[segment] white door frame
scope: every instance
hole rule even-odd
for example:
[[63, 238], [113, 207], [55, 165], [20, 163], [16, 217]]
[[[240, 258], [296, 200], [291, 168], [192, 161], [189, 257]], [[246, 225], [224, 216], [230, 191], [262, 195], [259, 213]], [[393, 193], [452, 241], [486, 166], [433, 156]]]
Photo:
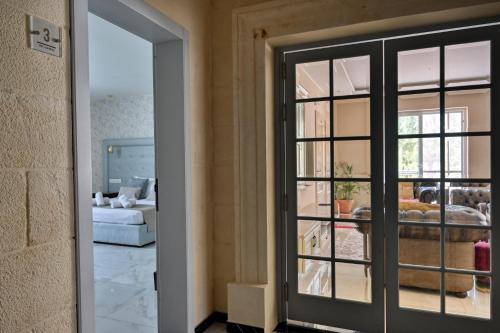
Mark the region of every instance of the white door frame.
[[191, 169], [190, 113], [189, 70], [189, 36], [185, 29], [141, 0], [71, 0], [71, 39], [74, 165], [76, 256], [77, 270], [77, 312], [79, 333], [95, 333], [95, 315], [92, 225], [91, 220], [91, 145], [88, 38], [88, 10], [93, 13], [153, 43], [154, 49], [156, 174], [158, 180], [158, 206], [157, 221], [161, 222], [157, 226], [158, 318], [158, 332], [194, 332], [193, 303], [193, 281], [191, 229]]

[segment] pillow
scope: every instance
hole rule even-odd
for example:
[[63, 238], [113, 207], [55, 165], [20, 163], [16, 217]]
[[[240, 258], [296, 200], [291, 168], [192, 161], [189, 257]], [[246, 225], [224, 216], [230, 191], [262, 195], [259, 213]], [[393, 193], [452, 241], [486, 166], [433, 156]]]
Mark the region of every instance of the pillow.
[[149, 197], [152, 192], [154, 196], [155, 190], [154, 192], [155, 180], [154, 178], [149, 178], [148, 181], [146, 188], [145, 197]]
[[141, 199], [145, 197], [146, 195], [146, 191], [148, 180], [147, 178], [143, 178], [134, 176], [129, 179], [125, 185], [129, 187], [137, 187], [141, 188], [141, 190], [140, 195], [135, 199]]
[[146, 200], [153, 201], [157, 200], [156, 199], [156, 195], [154, 191], [153, 191], [151, 192], [150, 192], [146, 198]]
[[121, 186], [119, 192], [118, 197], [122, 195], [124, 195], [129, 199], [136, 199], [140, 196], [142, 189], [141, 187], [137, 187]]

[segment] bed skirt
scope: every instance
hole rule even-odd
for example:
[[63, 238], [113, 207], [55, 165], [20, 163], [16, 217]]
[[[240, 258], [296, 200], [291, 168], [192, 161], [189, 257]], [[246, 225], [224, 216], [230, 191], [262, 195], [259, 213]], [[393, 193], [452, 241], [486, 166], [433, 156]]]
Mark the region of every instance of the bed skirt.
[[143, 246], [155, 241], [155, 232], [148, 231], [148, 226], [145, 224], [136, 225], [116, 224], [97, 222], [93, 222], [93, 238], [94, 242], [136, 246]]

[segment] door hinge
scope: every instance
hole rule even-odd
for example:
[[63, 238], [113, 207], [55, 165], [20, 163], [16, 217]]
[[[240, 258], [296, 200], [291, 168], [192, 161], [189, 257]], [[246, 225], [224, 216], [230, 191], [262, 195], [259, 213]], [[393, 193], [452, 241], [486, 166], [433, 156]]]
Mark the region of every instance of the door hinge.
[[282, 117], [283, 121], [286, 122], [287, 120], [287, 109], [286, 104], [283, 104]]
[[288, 302], [289, 296], [289, 291], [288, 282], [285, 282], [283, 286], [283, 290], [285, 302]]
[[284, 211], [288, 211], [288, 197], [286, 193], [284, 193], [283, 196], [283, 209]]
[[287, 73], [286, 64], [284, 61], [282, 64], [282, 79], [285, 80], [286, 80], [287, 76]]

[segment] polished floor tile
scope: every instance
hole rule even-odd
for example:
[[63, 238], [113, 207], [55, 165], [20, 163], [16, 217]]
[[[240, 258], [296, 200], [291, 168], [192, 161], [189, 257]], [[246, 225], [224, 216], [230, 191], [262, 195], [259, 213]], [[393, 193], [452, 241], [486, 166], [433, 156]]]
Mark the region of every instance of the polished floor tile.
[[119, 332], [129, 333], [127, 332], [144, 333], [157, 332], [157, 296], [154, 288], [153, 273], [156, 269], [156, 251], [154, 243], [142, 248], [101, 244], [94, 244], [94, 268], [96, 315], [96, 325], [97, 333]]
[[96, 317], [96, 331], [99, 333], [157, 333], [157, 328], [143, 325], [140, 325], [128, 322], [110, 319], [108, 318]]

